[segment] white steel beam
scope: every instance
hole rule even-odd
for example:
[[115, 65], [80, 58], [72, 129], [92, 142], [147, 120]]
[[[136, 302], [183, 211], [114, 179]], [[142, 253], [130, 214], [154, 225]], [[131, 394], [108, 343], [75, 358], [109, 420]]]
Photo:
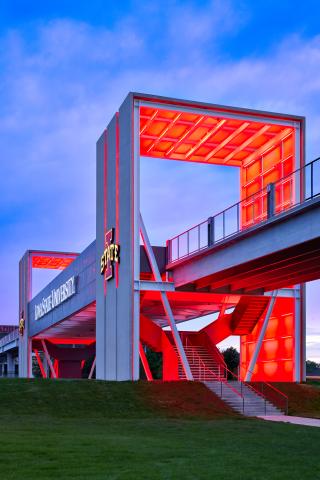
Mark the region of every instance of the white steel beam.
[[199, 149], [202, 144], [204, 143], [212, 136], [222, 128], [226, 121], [226, 119], [222, 119], [224, 120], [220, 120], [205, 136], [199, 141], [186, 153], [185, 158], [188, 159], [195, 151]]
[[88, 377], [88, 379], [92, 379], [92, 378], [96, 364], [96, 357], [95, 355], [90, 371]]
[[273, 309], [277, 294], [277, 290], [275, 290], [271, 296], [266, 315], [262, 325], [256, 345], [251, 359], [248, 368], [245, 379], [246, 382], [251, 382], [252, 374], [256, 364], [256, 362], [260, 352], [262, 344], [268, 324]]
[[257, 138], [261, 135], [268, 131], [267, 130], [271, 128], [270, 125], [265, 125], [240, 145], [225, 158], [224, 161], [226, 163], [230, 160], [238, 153], [249, 145]]
[[43, 378], [47, 378], [47, 376], [46, 371], [42, 362], [41, 358], [37, 349], [34, 349], [35, 356], [36, 356], [39, 367]]
[[292, 129], [290, 128], [286, 128], [270, 140], [263, 145], [250, 155], [247, 158], [243, 163], [243, 167], [246, 167], [251, 163], [256, 160], [256, 158], [263, 154], [265, 154], [267, 150], [275, 146], [286, 137], [292, 133]]
[[244, 122], [241, 126], [232, 133], [224, 140], [214, 149], [205, 157], [205, 161], [207, 162], [220, 150], [250, 125], [250, 123], [248, 122]]
[[43, 351], [50, 369], [52, 376], [52, 377], [56, 379], [57, 377], [56, 373], [52, 364], [50, 356], [48, 352], [46, 344], [44, 339], [42, 339], [41, 342], [43, 349]]
[[185, 106], [162, 103], [150, 100], [139, 100], [140, 106], [158, 109], [158, 114], [163, 110], [167, 110], [180, 112], [193, 113], [198, 115], [211, 116], [222, 118], [228, 118], [237, 120], [242, 119], [245, 121], [250, 121], [258, 123], [265, 123], [285, 126], [296, 127], [299, 123], [299, 118], [284, 118], [280, 113], [278, 118], [273, 118], [266, 115], [266, 112], [262, 111], [247, 111], [239, 109], [240, 110], [235, 109], [232, 111], [225, 111], [217, 110], [214, 105], [210, 108], [204, 108], [195, 106]]
[[[183, 369], [188, 380], [193, 380], [193, 376], [183, 347], [182, 343], [169, 302], [167, 297], [166, 292], [161, 291], [160, 294], [162, 303], [172, 332], [174, 341], [182, 364]], [[140, 229], [142, 238], [144, 245], [148, 258], [155, 280], [160, 283], [162, 281], [158, 266], [147, 233], [141, 214], [140, 215]]]
[[[135, 282], [140, 280], [140, 130], [140, 106], [139, 102], [134, 102], [134, 122], [133, 155], [133, 160], [134, 164], [133, 169], [134, 174], [133, 185], [133, 246], [134, 250], [133, 255], [133, 280]], [[140, 321], [140, 291], [135, 289], [134, 288], [133, 297], [133, 320], [132, 343], [132, 380], [138, 380], [140, 367], [139, 358]]]
[[148, 381], [152, 381], [153, 379], [153, 378], [148, 362], [142, 343], [140, 341], [139, 346], [139, 352], [141, 361], [146, 375]]
[[141, 280], [138, 280], [134, 282], [135, 290], [142, 291], [175, 291], [174, 283], [170, 282], [164, 282], [166, 281], [157, 282]]
[[[278, 289], [277, 297], [294, 298], [296, 297], [295, 289], [291, 288], [280, 288], [282, 289]], [[265, 294], [263, 295], [266, 296], [272, 297], [273, 293], [274, 292], [271, 291], [263, 293]]]

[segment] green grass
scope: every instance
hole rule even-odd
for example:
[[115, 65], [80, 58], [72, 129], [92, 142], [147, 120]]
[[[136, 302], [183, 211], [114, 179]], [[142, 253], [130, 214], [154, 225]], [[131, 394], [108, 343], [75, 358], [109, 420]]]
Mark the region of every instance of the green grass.
[[133, 384], [104, 382], [74, 381], [8, 380], [0, 380], [0, 476], [1, 480], [18, 479], [58, 479], [140, 479], [177, 479], [181, 480], [227, 478], [248, 480], [267, 479], [320, 479], [320, 462], [319, 457], [320, 429], [246, 419], [232, 413], [213, 395], [200, 384], [179, 382], [149, 384], [142, 382]]
[[315, 418], [320, 418], [320, 382], [308, 382], [304, 384], [286, 383], [273, 383], [277, 388], [288, 396], [289, 414], [295, 416], [299, 416]]

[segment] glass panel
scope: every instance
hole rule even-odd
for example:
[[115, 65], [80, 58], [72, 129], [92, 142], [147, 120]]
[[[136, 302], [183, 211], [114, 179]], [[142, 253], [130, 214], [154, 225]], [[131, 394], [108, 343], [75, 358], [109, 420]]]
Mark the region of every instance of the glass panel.
[[208, 246], [208, 224], [209, 223], [205, 222], [200, 225], [199, 226], [200, 244], [200, 249], [204, 248]]
[[197, 226], [195, 227], [189, 231], [189, 253], [195, 252], [195, 251], [199, 250], [199, 226]]
[[228, 236], [233, 234], [237, 232], [238, 230], [238, 205], [236, 205], [232, 207], [225, 211], [225, 236]]
[[222, 239], [223, 239], [223, 217], [222, 213], [214, 217], [214, 242], [216, 242]]

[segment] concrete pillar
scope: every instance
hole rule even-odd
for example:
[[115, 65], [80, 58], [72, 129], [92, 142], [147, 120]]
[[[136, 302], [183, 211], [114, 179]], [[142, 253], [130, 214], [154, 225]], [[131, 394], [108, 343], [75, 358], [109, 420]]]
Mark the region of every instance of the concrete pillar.
[[12, 353], [11, 352], [7, 352], [6, 357], [7, 355], [7, 376], [10, 377], [14, 377], [15, 375], [15, 366], [14, 357]]
[[[135, 220], [139, 211], [138, 199], [136, 195], [138, 187], [138, 178], [133, 159], [133, 96], [129, 95], [100, 138], [97, 143], [97, 202], [96, 207], [97, 223], [96, 247], [97, 257], [96, 290], [96, 378], [106, 380], [135, 380], [139, 378], [139, 311], [137, 311], [139, 296], [138, 292], [134, 303], [134, 272], [134, 265], [138, 262], [139, 248], [139, 237], [138, 224]], [[113, 263], [113, 273], [108, 276], [100, 273], [100, 260], [108, 241], [107, 232], [114, 228], [114, 237], [112, 243], [120, 245], [120, 263]]]

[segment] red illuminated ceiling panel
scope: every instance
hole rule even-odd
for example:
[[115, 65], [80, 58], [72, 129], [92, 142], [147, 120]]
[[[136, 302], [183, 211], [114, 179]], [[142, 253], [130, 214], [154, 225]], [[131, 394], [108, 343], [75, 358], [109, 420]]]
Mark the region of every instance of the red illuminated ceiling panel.
[[57, 269], [62, 270], [65, 268], [76, 258], [77, 254], [60, 254], [62, 255], [46, 253], [42, 254], [40, 253], [38, 254], [32, 254], [32, 268], [49, 269]]
[[243, 163], [271, 145], [280, 141], [284, 136], [288, 135], [288, 128], [283, 126], [248, 120], [225, 118], [221, 116], [213, 116], [145, 107], [140, 108], [140, 152], [142, 156], [146, 156], [179, 160], [206, 163], [236, 166], [242, 166]]

